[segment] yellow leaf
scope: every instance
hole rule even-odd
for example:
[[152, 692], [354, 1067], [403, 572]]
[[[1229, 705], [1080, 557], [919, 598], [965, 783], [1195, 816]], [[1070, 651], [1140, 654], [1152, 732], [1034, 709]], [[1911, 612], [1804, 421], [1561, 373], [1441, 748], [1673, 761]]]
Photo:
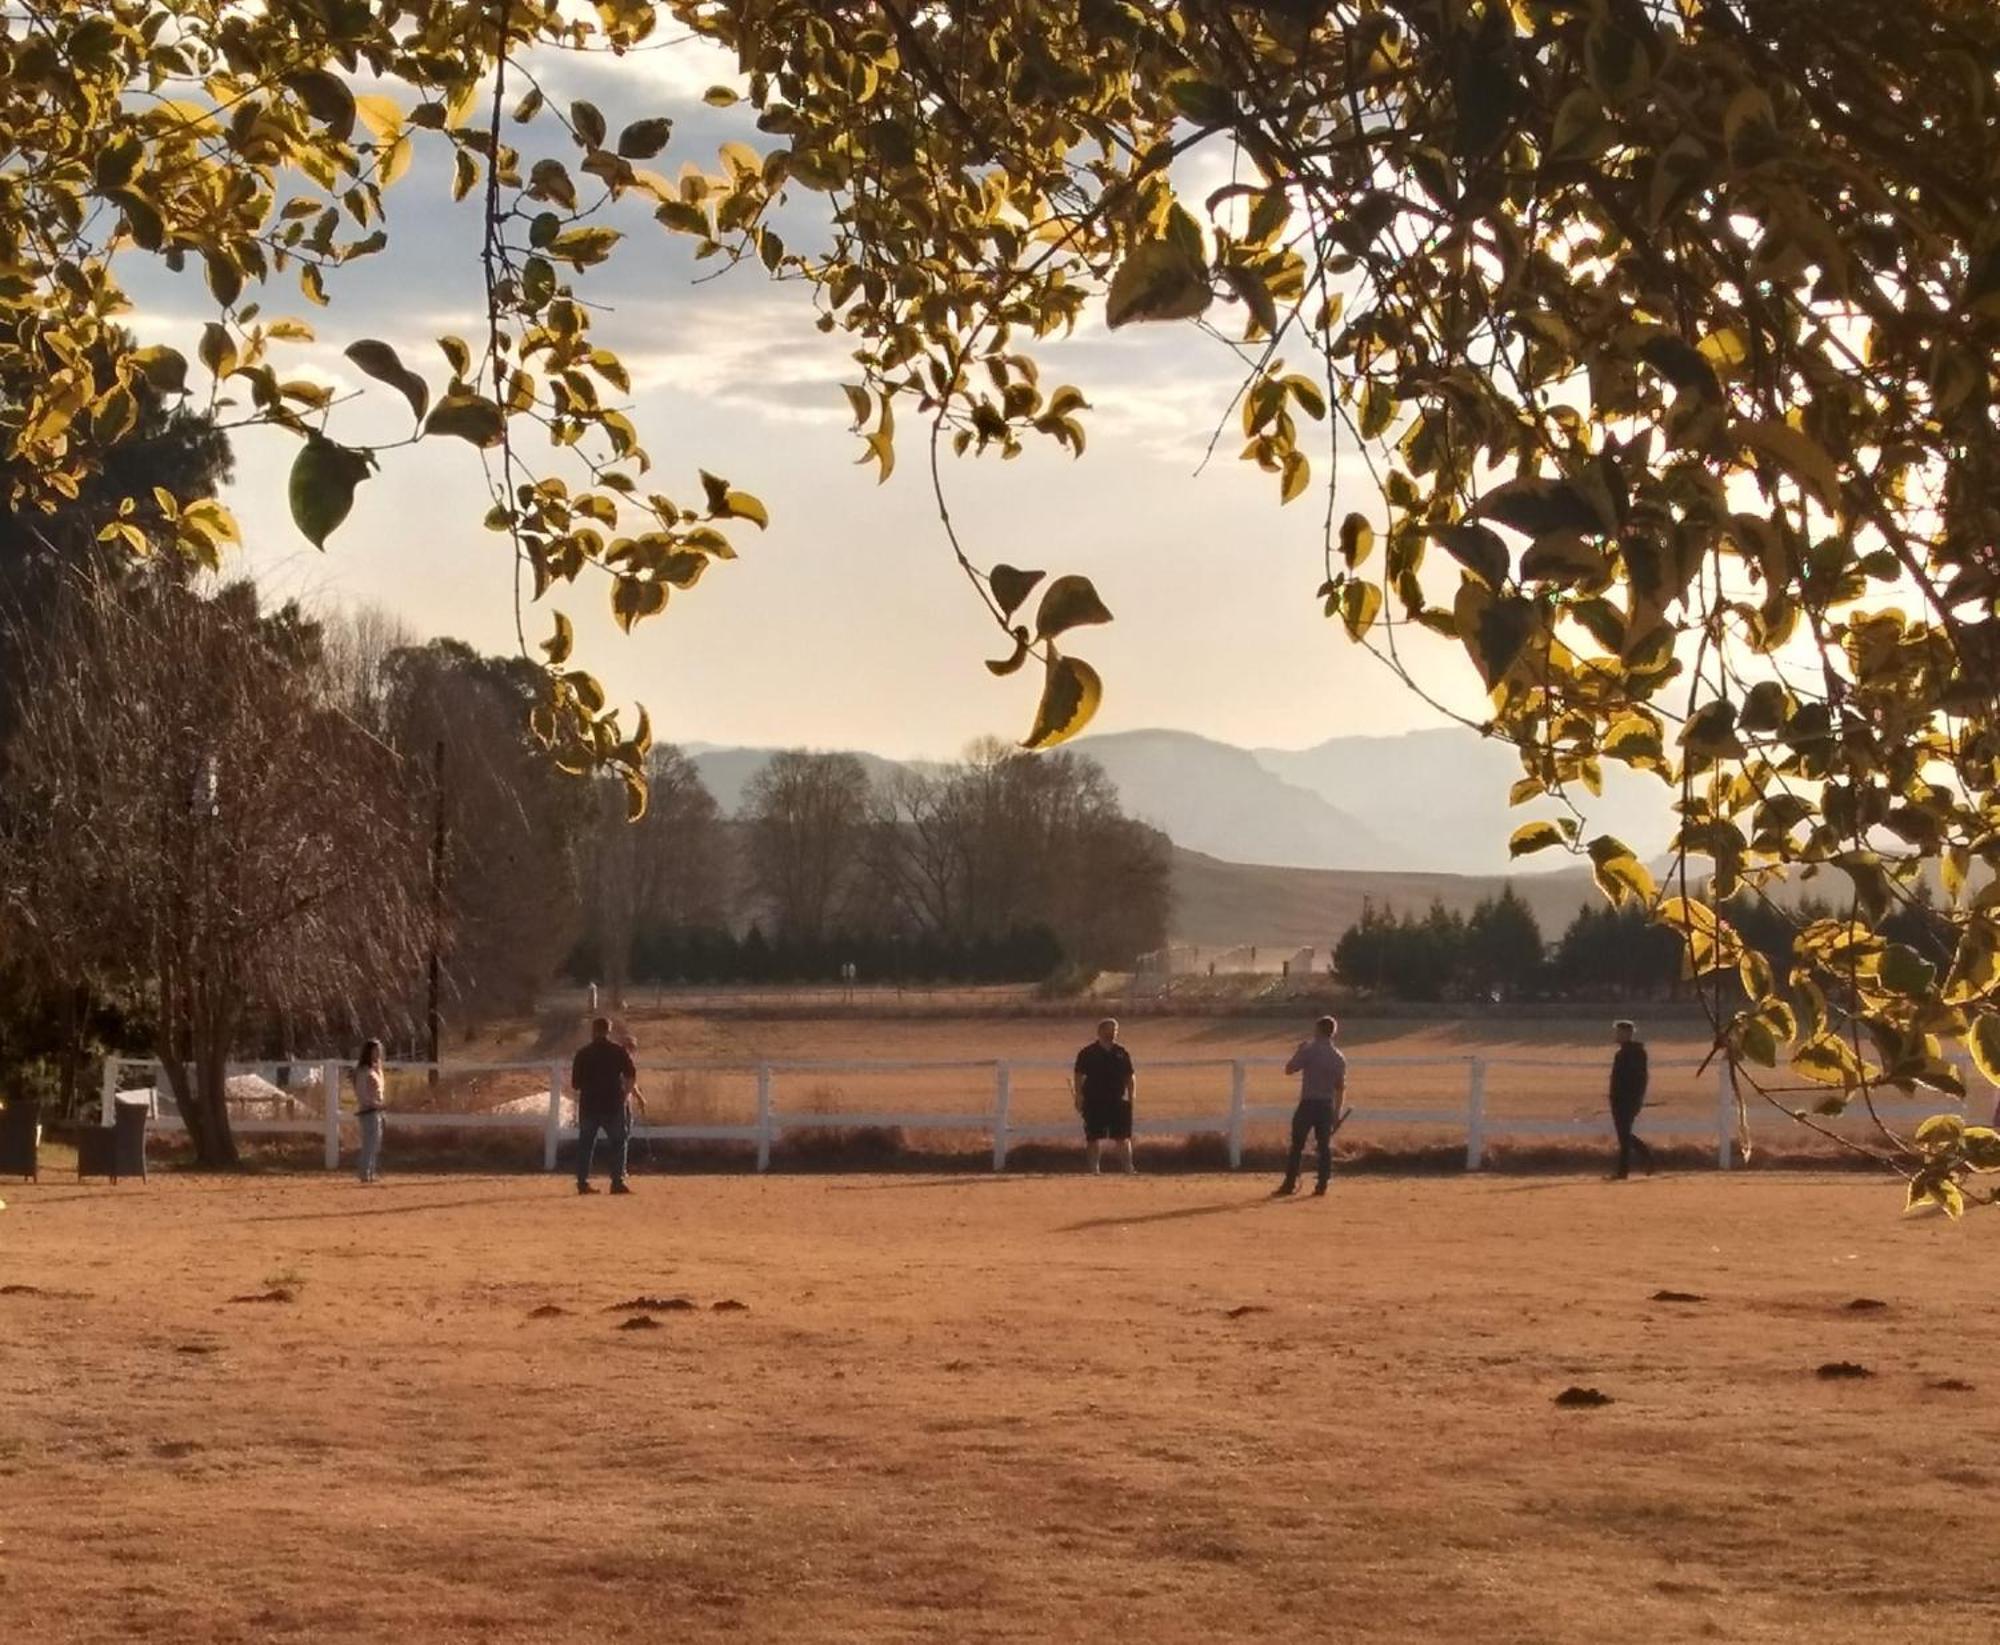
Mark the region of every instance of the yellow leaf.
[[1732, 431], [1737, 441], [1770, 459], [1813, 492], [1818, 501], [1831, 512], [1839, 511], [1841, 496], [1839, 473], [1833, 457], [1812, 438], [1785, 421], [1772, 419], [1737, 423]]
[[1091, 721], [1102, 699], [1102, 685], [1099, 676], [1089, 665], [1073, 658], [1053, 654], [1048, 664], [1043, 692], [1033, 726], [1022, 747], [1033, 750], [1052, 747], [1076, 735]]
[[404, 122], [402, 111], [392, 99], [380, 93], [359, 94], [354, 98], [356, 116], [380, 144], [391, 141], [401, 132]]
[[725, 495], [726, 511], [732, 518], [749, 520], [760, 528], [768, 528], [768, 513], [763, 503], [751, 493], [732, 489]]

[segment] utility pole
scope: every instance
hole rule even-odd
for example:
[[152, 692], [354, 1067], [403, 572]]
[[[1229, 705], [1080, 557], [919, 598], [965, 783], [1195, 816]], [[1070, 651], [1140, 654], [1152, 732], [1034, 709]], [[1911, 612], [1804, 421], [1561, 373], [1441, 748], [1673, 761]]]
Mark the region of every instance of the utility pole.
[[434, 1087], [438, 1084], [441, 1034], [440, 990], [441, 986], [441, 937], [444, 914], [444, 887], [447, 846], [445, 787], [446, 744], [441, 736], [434, 744], [434, 832], [430, 857], [431, 883], [431, 906], [427, 1012], [429, 1084]]

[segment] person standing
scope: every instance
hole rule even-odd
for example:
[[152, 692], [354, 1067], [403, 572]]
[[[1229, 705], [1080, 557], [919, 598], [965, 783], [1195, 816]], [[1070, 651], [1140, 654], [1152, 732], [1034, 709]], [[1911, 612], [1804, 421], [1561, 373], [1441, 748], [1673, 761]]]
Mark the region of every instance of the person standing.
[[358, 1179], [363, 1184], [379, 1183], [379, 1166], [386, 1102], [382, 1044], [377, 1038], [365, 1043], [353, 1073], [357, 1099], [357, 1113], [360, 1135]]
[[1619, 1147], [1618, 1163], [1611, 1180], [1627, 1180], [1635, 1149], [1648, 1176], [1654, 1171], [1653, 1157], [1646, 1143], [1637, 1137], [1633, 1128], [1647, 1096], [1649, 1074], [1646, 1047], [1637, 1037], [1634, 1022], [1620, 1019], [1613, 1027], [1617, 1046], [1610, 1071], [1609, 1104]]
[[611, 1193], [630, 1194], [626, 1173], [629, 1128], [626, 1104], [636, 1084], [636, 1067], [629, 1052], [612, 1040], [610, 1019], [600, 1016], [592, 1020], [592, 1038], [573, 1058], [570, 1083], [576, 1094], [578, 1114], [576, 1185], [579, 1195], [597, 1192], [588, 1180], [599, 1133], [611, 1146]]
[[1273, 1196], [1291, 1196], [1296, 1190], [1307, 1135], [1316, 1138], [1318, 1171], [1315, 1197], [1327, 1194], [1332, 1164], [1332, 1136], [1345, 1118], [1344, 1100], [1346, 1073], [1345, 1057], [1333, 1044], [1339, 1025], [1331, 1015], [1317, 1019], [1314, 1036], [1300, 1044], [1286, 1064], [1285, 1073], [1300, 1075], [1300, 1096], [1293, 1117], [1286, 1175]]
[[1129, 1052], [1118, 1040], [1119, 1023], [1108, 1017], [1099, 1022], [1095, 1038], [1076, 1055], [1072, 1081], [1073, 1101], [1084, 1122], [1088, 1168], [1092, 1174], [1099, 1174], [1102, 1143], [1108, 1139], [1119, 1145], [1125, 1174], [1135, 1172], [1132, 1139], [1133, 1100], [1137, 1079]]

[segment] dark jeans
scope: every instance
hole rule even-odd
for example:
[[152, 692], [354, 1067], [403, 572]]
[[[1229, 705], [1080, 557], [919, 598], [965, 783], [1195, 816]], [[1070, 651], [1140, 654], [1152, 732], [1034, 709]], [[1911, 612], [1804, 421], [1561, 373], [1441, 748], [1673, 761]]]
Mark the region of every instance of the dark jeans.
[[1653, 1168], [1652, 1155], [1646, 1143], [1635, 1135], [1633, 1128], [1642, 1106], [1642, 1102], [1624, 1101], [1613, 1101], [1611, 1112], [1619, 1146], [1619, 1155], [1616, 1175], [1621, 1178], [1628, 1176], [1633, 1152], [1637, 1151], [1642, 1165], [1649, 1173]]
[[1318, 1182], [1322, 1187], [1329, 1181], [1332, 1164], [1332, 1138], [1335, 1103], [1329, 1099], [1301, 1099], [1292, 1118], [1291, 1142], [1285, 1178], [1286, 1183], [1296, 1183], [1308, 1134], [1315, 1136], [1317, 1147]]
[[599, 1131], [612, 1148], [611, 1179], [614, 1186], [625, 1181], [629, 1134], [628, 1115], [622, 1106], [602, 1112], [580, 1109], [576, 1164], [578, 1184], [588, 1182]]

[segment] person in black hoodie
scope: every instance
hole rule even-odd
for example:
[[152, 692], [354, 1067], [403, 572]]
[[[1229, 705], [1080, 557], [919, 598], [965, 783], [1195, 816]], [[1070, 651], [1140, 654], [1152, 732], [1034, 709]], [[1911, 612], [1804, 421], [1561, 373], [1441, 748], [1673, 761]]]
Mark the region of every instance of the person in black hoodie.
[[1610, 1072], [1609, 1103], [1619, 1146], [1618, 1164], [1612, 1180], [1625, 1180], [1629, 1175], [1632, 1155], [1635, 1149], [1646, 1172], [1650, 1175], [1655, 1167], [1649, 1147], [1634, 1134], [1634, 1124], [1644, 1105], [1648, 1082], [1647, 1052], [1637, 1036], [1634, 1022], [1620, 1019], [1614, 1026], [1617, 1047]]

